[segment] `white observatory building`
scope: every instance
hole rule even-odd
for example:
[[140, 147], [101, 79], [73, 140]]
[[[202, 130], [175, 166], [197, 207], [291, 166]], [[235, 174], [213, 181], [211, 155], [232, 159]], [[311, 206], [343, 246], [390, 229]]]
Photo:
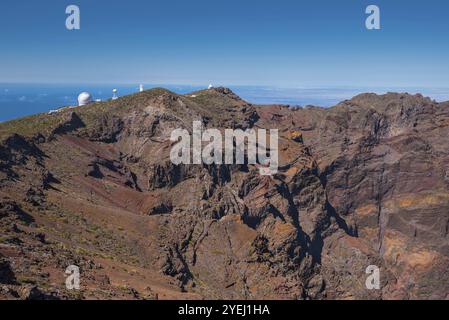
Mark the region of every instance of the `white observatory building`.
[[144, 85], [142, 84], [140, 84], [139, 88], [139, 92], [143, 92], [144, 90]]
[[83, 92], [79, 94], [78, 99], [78, 106], [84, 106], [93, 102], [93, 100], [91, 94], [87, 92]]
[[211, 84], [209, 84], [208, 89], [210, 90], [214, 88], [215, 87]]
[[118, 98], [117, 94], [118, 90], [117, 89], [113, 89], [112, 92], [113, 93], [112, 100], [117, 100]]

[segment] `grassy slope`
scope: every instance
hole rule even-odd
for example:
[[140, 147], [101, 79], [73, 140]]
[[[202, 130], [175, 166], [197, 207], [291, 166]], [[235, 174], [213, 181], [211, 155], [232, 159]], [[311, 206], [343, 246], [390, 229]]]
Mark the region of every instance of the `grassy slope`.
[[[179, 95], [162, 88], [155, 88], [143, 92], [125, 96], [113, 101], [100, 102], [81, 107], [77, 107], [63, 110], [55, 114], [42, 113], [2, 123], [0, 123], [0, 142], [12, 134], [19, 134], [26, 137], [30, 137], [38, 133], [49, 134], [62, 122], [67, 119], [67, 115], [72, 112], [76, 112], [87, 126], [92, 125], [98, 118], [107, 113], [121, 116], [133, 109], [139, 109], [147, 106], [149, 100], [164, 94]], [[214, 90], [204, 90], [180, 96], [184, 103], [201, 114], [209, 118], [219, 118], [224, 109], [231, 109], [238, 103], [234, 100], [219, 93]]]
[[32, 136], [38, 133], [48, 134], [53, 130], [65, 119], [67, 115], [74, 111], [78, 114], [86, 125], [92, 124], [97, 118], [103, 114], [109, 113], [121, 115], [131, 108], [144, 104], [147, 100], [158, 96], [169, 91], [161, 88], [155, 88], [144, 92], [122, 97], [116, 100], [103, 102], [93, 103], [86, 106], [67, 109], [55, 114], [42, 113], [2, 123], [0, 123], [0, 141], [13, 134], [19, 134], [28, 137]]

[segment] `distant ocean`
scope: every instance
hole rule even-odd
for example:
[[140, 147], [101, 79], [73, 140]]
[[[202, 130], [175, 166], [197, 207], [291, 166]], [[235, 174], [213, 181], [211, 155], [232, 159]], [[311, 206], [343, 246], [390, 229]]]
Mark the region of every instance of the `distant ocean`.
[[[44, 112], [64, 106], [77, 104], [77, 97], [80, 92], [86, 91], [92, 94], [93, 98], [105, 100], [112, 97], [112, 89], [118, 89], [118, 97], [138, 92], [138, 85], [72, 85], [24, 84], [0, 84], [0, 122], [38, 113]], [[420, 93], [438, 101], [449, 101], [449, 89], [427, 89], [421, 90], [417, 88], [359, 88], [343, 87], [321, 88], [283, 88], [252, 86], [228, 86], [238, 95], [249, 102], [257, 104], [285, 104], [298, 106], [313, 105], [327, 107], [332, 106], [343, 100], [351, 98], [359, 93], [368, 92], [384, 93], [390, 91]], [[205, 86], [169, 85], [152, 85], [144, 85], [145, 89], [157, 87], [163, 87], [180, 94], [187, 93], [205, 88]]]

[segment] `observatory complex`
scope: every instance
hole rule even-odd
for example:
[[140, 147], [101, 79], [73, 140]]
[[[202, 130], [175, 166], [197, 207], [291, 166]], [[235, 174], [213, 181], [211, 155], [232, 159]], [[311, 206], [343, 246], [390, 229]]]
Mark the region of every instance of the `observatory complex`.
[[[93, 96], [88, 92], [84, 91], [79, 94], [77, 100], [78, 103], [77, 106], [71, 106], [61, 107], [57, 109], [48, 111], [48, 114], [52, 115], [60, 112], [64, 110], [74, 108], [78, 106], [79, 107], [85, 106], [92, 103], [97, 102], [102, 102], [102, 99], [93, 99]], [[118, 90], [113, 88], [112, 92], [112, 96], [111, 100], [117, 100], [118, 98]], [[144, 87], [143, 84], [140, 84], [139, 89], [140, 93], [144, 91]]]

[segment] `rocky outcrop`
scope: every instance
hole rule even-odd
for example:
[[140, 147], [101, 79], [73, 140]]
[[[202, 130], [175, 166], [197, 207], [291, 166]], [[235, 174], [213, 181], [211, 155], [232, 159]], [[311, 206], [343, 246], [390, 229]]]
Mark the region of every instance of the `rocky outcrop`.
[[98, 141], [108, 143], [112, 143], [117, 142], [117, 138], [123, 129], [124, 125], [123, 120], [116, 116], [107, 114], [100, 117], [95, 123], [89, 133], [89, 138], [94, 141]]
[[0, 205], [0, 222], [4, 223], [5, 221], [12, 222], [20, 222], [25, 224], [29, 224], [35, 220], [32, 217], [32, 216], [22, 210], [22, 209], [16, 202], [6, 198], [2, 198]]
[[59, 135], [69, 133], [81, 128], [82, 128], [86, 127], [84, 123], [78, 115], [78, 114], [74, 112], [70, 112], [60, 124], [52, 131], [52, 135]]
[[7, 260], [0, 257], [0, 284], [13, 284], [15, 281], [15, 276], [8, 261]]

